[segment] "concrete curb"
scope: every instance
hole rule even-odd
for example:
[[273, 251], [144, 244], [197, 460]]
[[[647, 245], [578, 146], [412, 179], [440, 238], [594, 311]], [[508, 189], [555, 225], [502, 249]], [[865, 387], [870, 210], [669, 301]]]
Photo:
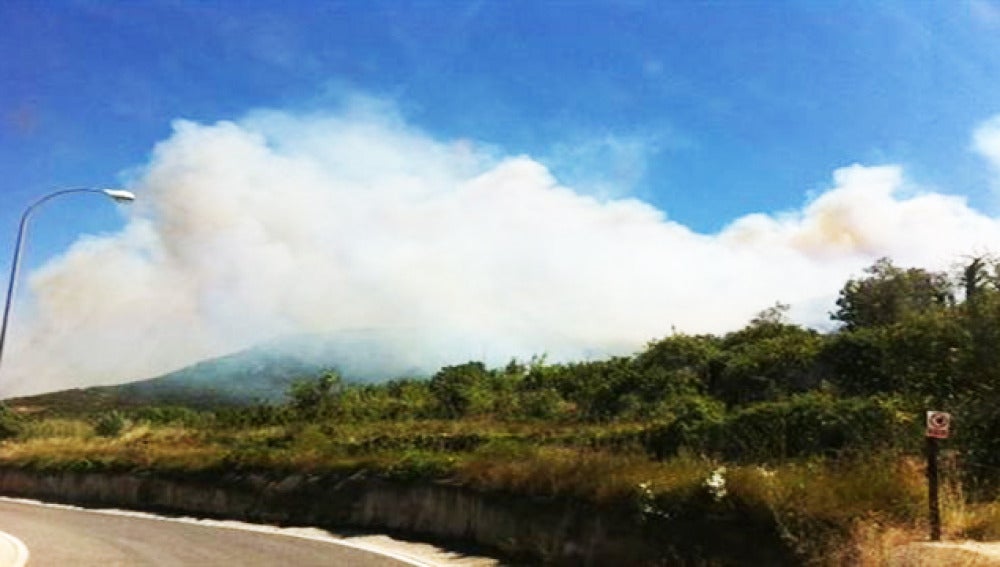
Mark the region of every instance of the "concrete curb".
[[0, 567], [24, 567], [28, 560], [30, 554], [24, 543], [14, 536], [5, 532], [0, 531]]

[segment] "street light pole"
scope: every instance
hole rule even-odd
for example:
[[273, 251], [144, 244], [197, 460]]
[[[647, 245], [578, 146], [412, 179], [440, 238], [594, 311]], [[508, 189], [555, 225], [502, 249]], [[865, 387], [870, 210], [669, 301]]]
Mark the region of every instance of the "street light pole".
[[128, 191], [115, 189], [73, 188], [53, 192], [43, 196], [27, 207], [21, 217], [12, 259], [6, 297], [0, 331], [0, 363], [2, 363], [5, 342], [8, 323], [19, 265], [21, 251], [30, 215], [37, 207], [54, 198], [65, 194], [86, 192], [103, 194], [117, 202], [132, 202], [135, 198], [134, 194]]

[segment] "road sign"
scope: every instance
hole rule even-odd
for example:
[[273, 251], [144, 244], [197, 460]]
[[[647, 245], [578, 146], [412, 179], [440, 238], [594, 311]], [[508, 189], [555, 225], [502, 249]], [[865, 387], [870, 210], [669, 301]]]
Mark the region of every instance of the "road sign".
[[948, 438], [950, 431], [951, 416], [948, 412], [934, 411], [927, 411], [926, 425], [927, 465], [929, 515], [930, 541], [940, 541], [941, 535], [941, 524], [939, 500], [938, 459], [938, 440]]
[[927, 424], [926, 436], [931, 438], [944, 439], [949, 437], [950, 430], [951, 414], [939, 411], [927, 411]]

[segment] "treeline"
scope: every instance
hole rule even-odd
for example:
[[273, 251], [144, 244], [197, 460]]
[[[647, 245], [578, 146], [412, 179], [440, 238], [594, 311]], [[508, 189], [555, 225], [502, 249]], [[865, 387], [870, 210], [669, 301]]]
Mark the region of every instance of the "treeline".
[[429, 379], [405, 379], [376, 384], [346, 384], [335, 373], [296, 383], [288, 393], [288, 404], [221, 410], [213, 418], [231, 426], [385, 420], [474, 419], [642, 424], [628, 433], [625, 438], [660, 460], [687, 451], [738, 461], [769, 461], [809, 455], [889, 449], [916, 452], [922, 442], [923, 412], [931, 408], [955, 413], [955, 437], [948, 445], [959, 450], [970, 477], [984, 481], [1000, 476], [1000, 406], [995, 392], [1000, 383], [1000, 265], [987, 257], [971, 258], [954, 274], [899, 267], [882, 258], [842, 287], [832, 317], [841, 327], [825, 334], [790, 323], [785, 316], [786, 306], [779, 304], [760, 313], [742, 329], [721, 336], [674, 334], [652, 342], [637, 355], [553, 365], [541, 357], [492, 369], [477, 361], [442, 368]]

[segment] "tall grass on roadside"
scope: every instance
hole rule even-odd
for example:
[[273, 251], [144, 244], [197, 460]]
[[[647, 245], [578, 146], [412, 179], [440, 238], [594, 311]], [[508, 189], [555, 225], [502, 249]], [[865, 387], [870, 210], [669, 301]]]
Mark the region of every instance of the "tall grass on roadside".
[[[54, 418], [25, 420], [16, 437], [0, 443], [0, 464], [46, 470], [136, 470], [212, 474], [238, 469], [280, 475], [290, 472], [366, 472], [401, 479], [446, 479], [480, 490], [576, 500], [596, 505], [622, 507], [647, 520], [646, 527], [676, 527], [691, 520], [707, 533], [685, 532], [697, 549], [710, 549], [714, 530], [722, 529], [771, 534], [802, 563], [822, 565], [876, 565], [885, 560], [896, 545], [923, 538], [926, 531], [926, 488], [923, 459], [895, 451], [818, 456], [758, 464], [724, 462], [681, 449], [676, 456], [660, 461], [650, 457], [639, 441], [638, 424], [573, 424], [475, 419], [355, 423], [331, 421], [250, 427], [221, 427], [202, 417], [180, 416], [185, 419], [129, 420], [111, 436], [96, 435], [94, 420]], [[1000, 538], [1000, 502], [968, 503], [956, 465], [946, 463], [942, 468], [942, 513], [947, 537]]]
[[758, 467], [736, 467], [729, 476], [729, 486], [734, 498], [768, 509], [787, 545], [805, 562], [820, 564], [852, 564], [860, 558], [861, 550], [856, 538], [872, 540], [874, 526], [891, 526], [905, 531], [916, 525], [926, 507], [926, 490], [921, 470], [909, 460], [893, 453], [842, 459], [817, 459], [788, 463], [769, 469]]
[[24, 439], [0, 445], [0, 463], [40, 470], [164, 470], [197, 472], [218, 466], [224, 454], [218, 445], [206, 443], [202, 435], [189, 429], [170, 427], [152, 427], [143, 424], [129, 428], [115, 437], [104, 437], [96, 435], [91, 427], [71, 419], [27, 430]]

